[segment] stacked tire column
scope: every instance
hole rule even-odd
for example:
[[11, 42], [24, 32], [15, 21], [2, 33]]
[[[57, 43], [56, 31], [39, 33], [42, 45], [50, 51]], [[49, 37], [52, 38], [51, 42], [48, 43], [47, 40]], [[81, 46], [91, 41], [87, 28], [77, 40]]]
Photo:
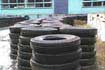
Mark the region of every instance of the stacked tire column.
[[32, 50], [32, 58], [30, 64], [31, 62], [32, 70], [80, 70], [79, 60], [80, 60], [82, 49], [81, 51], [80, 44], [80, 38], [76, 36], [72, 35], [60, 34], [54, 34], [50, 35], [45, 35], [36, 37], [31, 39], [31, 43], [30, 43]]
[[82, 56], [80, 62], [81, 66], [82, 66], [81, 70], [96, 70], [95, 67], [96, 69], [95, 65], [96, 59], [95, 55], [96, 55], [95, 45], [96, 41], [96, 37], [95, 36], [97, 33], [97, 29], [91, 28], [84, 28], [70, 27], [72, 28], [61, 29], [61, 33], [67, 34], [71, 34], [79, 36], [81, 39], [81, 44], [82, 52]]
[[30, 39], [37, 36], [48, 34], [55, 34], [57, 31], [58, 30], [54, 28], [44, 27], [30, 27], [26, 28], [22, 28], [21, 30], [21, 34], [19, 40], [19, 45], [18, 50], [19, 48], [18, 53], [18, 70], [31, 70], [30, 63], [30, 59], [32, 55], [32, 51], [30, 47]]
[[11, 50], [10, 54], [10, 58], [16, 60], [17, 56], [18, 45], [19, 41], [19, 39], [18, 41], [19, 37], [21, 29], [22, 28], [27, 26], [19, 24], [14, 24], [16, 25], [10, 27], [10, 34], [9, 34], [11, 42], [10, 46]]

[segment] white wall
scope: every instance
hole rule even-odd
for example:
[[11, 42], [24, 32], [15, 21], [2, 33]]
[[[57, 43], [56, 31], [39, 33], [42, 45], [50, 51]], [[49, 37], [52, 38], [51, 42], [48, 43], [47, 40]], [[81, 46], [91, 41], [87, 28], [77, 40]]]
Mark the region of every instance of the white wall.
[[88, 14], [88, 24], [92, 26], [93, 27], [97, 28], [98, 30], [98, 37], [103, 41], [105, 41], [105, 13], [98, 13], [100, 14], [97, 13], [95, 14]]

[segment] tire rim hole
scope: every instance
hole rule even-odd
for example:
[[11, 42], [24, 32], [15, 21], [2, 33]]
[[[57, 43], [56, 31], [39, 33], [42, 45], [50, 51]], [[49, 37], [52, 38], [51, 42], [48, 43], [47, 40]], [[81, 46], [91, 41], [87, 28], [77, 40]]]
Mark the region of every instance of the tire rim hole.
[[43, 39], [45, 40], [64, 40], [65, 38], [58, 37], [52, 36], [48, 36]]

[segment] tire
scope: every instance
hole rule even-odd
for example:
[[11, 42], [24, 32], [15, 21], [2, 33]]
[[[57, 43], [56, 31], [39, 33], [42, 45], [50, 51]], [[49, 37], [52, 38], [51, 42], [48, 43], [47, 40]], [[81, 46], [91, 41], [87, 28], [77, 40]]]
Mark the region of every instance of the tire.
[[17, 55], [13, 54], [10, 54], [10, 58], [14, 60], [18, 59], [17, 58]]
[[20, 44], [26, 45], [30, 45], [30, 39], [32, 38], [28, 37], [20, 36], [19, 41]]
[[[78, 46], [80, 45], [77, 45], [73, 46], [67, 46], [63, 47], [65, 46], [59, 47], [55, 46], [57, 47], [48, 47], [50, 46], [46, 47], [48, 46], [44, 47], [37, 46], [32, 50], [35, 51], [36, 53], [49, 54], [59, 54], [65, 52], [71, 52], [76, 51], [79, 47]], [[31, 45], [31, 47], [34, 47], [36, 45]], [[74, 48], [71, 48], [72, 47]], [[77, 47], [78, 47], [78, 48], [77, 49]], [[56, 50], [58, 51], [55, 51]]]
[[18, 66], [18, 70], [32, 70], [31, 67], [30, 67]]
[[30, 27], [32, 28], [28, 27], [30, 28], [22, 28], [21, 32], [21, 36], [32, 37], [40, 36], [40, 35], [53, 34], [57, 33], [57, 29], [49, 27], [32, 27], [34, 28]]
[[12, 44], [11, 42], [10, 46], [12, 50], [13, 49], [18, 50], [18, 45], [16, 44]]
[[30, 45], [25, 45], [19, 44], [18, 48], [19, 50], [24, 52], [31, 53], [32, 52], [32, 48], [31, 50]]
[[95, 37], [95, 36], [97, 33], [97, 29], [91, 28], [84, 28], [74, 27], [70, 27], [68, 28], [64, 28], [60, 29], [60, 33], [65, 34], [69, 34], [76, 35], [80, 37]]
[[19, 34], [11, 33], [9, 35], [11, 39], [19, 39]]
[[87, 66], [83, 66], [82, 65], [81, 70], [97, 70], [97, 65], [95, 63], [94, 65]]
[[20, 24], [15, 24], [15, 25], [10, 27], [9, 30], [10, 28], [10, 33], [20, 34], [21, 30], [21, 28], [29, 27], [29, 25], [25, 25], [24, 23], [24, 25]]
[[18, 57], [26, 60], [30, 60], [31, 56], [32, 58], [32, 53], [30, 53], [19, 51], [18, 53]]
[[[55, 47], [59, 47], [57, 48], [63, 47], [63, 48], [68, 46], [72, 48], [71, 49], [77, 48], [78, 50], [79, 46], [75, 46], [75, 45], [79, 45], [80, 43], [80, 38], [77, 36], [72, 35], [60, 34], [53, 34], [51, 35], [45, 35], [36, 37], [31, 39], [31, 44], [30, 42], [31, 46], [32, 50], [33, 49], [37, 47], [37, 46], [40, 47], [48, 47], [52, 48]], [[73, 46], [75, 47], [72, 47]]]
[[22, 58], [17, 58], [18, 60], [18, 66], [30, 67], [30, 60], [20, 59]]
[[17, 50], [13, 49], [12, 48], [10, 54], [18, 55], [17, 54]]
[[30, 64], [31, 62], [32, 70], [76, 70], [79, 65], [79, 61], [75, 61], [71, 63], [62, 64], [58, 65], [51, 65], [41, 64], [35, 61], [34, 62], [31, 58]]
[[96, 51], [91, 51], [93, 52], [82, 52], [82, 56], [81, 59], [88, 59], [94, 57], [95, 57], [96, 53]]
[[94, 45], [96, 42], [96, 37], [83, 37], [85, 38], [81, 38], [81, 45]]
[[94, 58], [86, 59], [80, 59], [80, 65], [83, 66], [87, 66], [95, 64], [96, 61], [96, 57], [92, 57]]
[[82, 47], [82, 52], [90, 52], [94, 51], [95, 47], [95, 45], [80, 45], [81, 49]]
[[33, 59], [38, 62], [42, 64], [46, 64], [50, 65], [55, 64], [63, 64], [71, 62], [77, 60], [81, 58], [81, 49], [78, 49], [77, 51], [66, 53], [58, 54], [52, 55], [54, 54], [51, 55], [45, 54], [33, 53]]
[[14, 44], [18, 44], [19, 42], [19, 40], [17, 39], [11, 39], [11, 43]]

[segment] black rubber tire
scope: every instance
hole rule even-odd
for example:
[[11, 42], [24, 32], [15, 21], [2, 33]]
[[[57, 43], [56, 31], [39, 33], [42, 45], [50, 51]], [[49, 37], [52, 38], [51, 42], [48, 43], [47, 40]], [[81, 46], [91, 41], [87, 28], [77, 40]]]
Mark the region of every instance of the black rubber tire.
[[14, 60], [18, 59], [17, 58], [17, 55], [13, 54], [10, 54], [10, 58]]
[[32, 27], [34, 28], [30, 27], [32, 28], [28, 27], [30, 28], [22, 28], [21, 31], [21, 36], [32, 37], [40, 36], [40, 35], [53, 34], [57, 33], [57, 29], [56, 28], [46, 27]]
[[[70, 49], [78, 48], [77, 49], [81, 46], [76, 46], [80, 44], [80, 38], [77, 36], [72, 35], [60, 34], [52, 34], [50, 35], [45, 35], [36, 37], [31, 39], [31, 43], [30, 44], [32, 49], [36, 48], [37, 47], [48, 47], [52, 48], [55, 47], [59, 47], [57, 48], [63, 47], [63, 48], [68, 46], [72, 48]], [[73, 46], [74, 47], [72, 47], [72, 46]], [[54, 50], [54, 52], [55, 52], [55, 51]], [[50, 54], [50, 53], [49, 52], [49, 54]]]
[[95, 36], [97, 33], [97, 29], [91, 28], [84, 28], [74, 27], [70, 27], [68, 28], [64, 28], [60, 29], [60, 33], [65, 34], [69, 34], [76, 35], [80, 37], [95, 37]]
[[12, 44], [11, 42], [10, 47], [12, 49], [18, 50], [18, 45], [16, 44]]
[[18, 48], [19, 50], [24, 52], [31, 53], [32, 52], [32, 48], [31, 50], [30, 45], [27, 45], [19, 44]]
[[18, 57], [26, 60], [30, 60], [32, 56], [32, 53], [22, 52], [23, 51], [18, 51]]
[[33, 60], [38, 62], [42, 64], [46, 64], [50, 65], [55, 64], [63, 64], [71, 62], [77, 60], [81, 58], [81, 54], [82, 50], [80, 49], [77, 50], [77, 51], [66, 53], [58, 54], [52, 55], [54, 54], [51, 55], [45, 54], [33, 53]]
[[41, 64], [35, 61], [34, 62], [31, 58], [30, 64], [31, 62], [32, 70], [76, 70], [77, 69], [79, 65], [79, 61], [75, 61], [71, 63], [62, 64], [58, 65], [51, 65]]
[[29, 23], [28, 25], [22, 24], [15, 24], [15, 25], [10, 27], [9, 30], [10, 28], [10, 33], [20, 34], [21, 30], [21, 28], [29, 27]]
[[20, 44], [26, 45], [30, 45], [30, 39], [32, 38], [28, 37], [20, 36], [19, 41]]
[[18, 55], [17, 54], [17, 50], [13, 49], [12, 48], [10, 54]]
[[11, 39], [19, 39], [19, 34], [11, 33], [9, 35]]
[[81, 70], [97, 70], [97, 65], [95, 63], [94, 65], [87, 66], [83, 66], [82, 65]]
[[19, 40], [17, 39], [10, 39], [11, 43], [16, 44], [20, 43], [19, 42]]
[[27, 67], [31, 67], [30, 64], [30, 60], [28, 60], [22, 59], [18, 57], [17, 59], [18, 61], [18, 65], [21, 66]]
[[27, 67], [21, 66], [18, 65], [18, 70], [32, 70], [31, 67]]
[[94, 58], [86, 59], [80, 59], [80, 65], [83, 66], [87, 66], [95, 64], [96, 61], [96, 57], [92, 57]]
[[82, 52], [81, 60], [82, 59], [88, 59], [94, 57], [95, 57], [96, 53], [95, 49], [94, 51], [90, 52]]
[[[73, 51], [76, 51], [79, 48], [78, 46], [80, 45], [75, 45], [75, 46], [65, 46], [65, 47], [58, 47], [57, 45], [56, 47], [49, 47], [49, 46], [48, 47], [47, 46], [46, 47], [40, 47], [40, 46], [37, 46], [37, 47], [33, 48], [33, 51], [37, 53], [42, 53], [42, 54], [59, 54], [63, 52], [73, 52]], [[34, 47], [35, 45], [31, 45], [31, 47]], [[55, 50], [57, 50], [56, 52]], [[70, 48], [73, 47], [73, 48]], [[76, 46], [77, 46], [77, 47]], [[78, 48], [77, 48], [78, 47]]]
[[85, 37], [81, 38], [81, 45], [94, 45], [96, 42], [96, 37]]
[[94, 51], [95, 47], [95, 45], [80, 45], [81, 49], [82, 47], [82, 52], [90, 52]]

